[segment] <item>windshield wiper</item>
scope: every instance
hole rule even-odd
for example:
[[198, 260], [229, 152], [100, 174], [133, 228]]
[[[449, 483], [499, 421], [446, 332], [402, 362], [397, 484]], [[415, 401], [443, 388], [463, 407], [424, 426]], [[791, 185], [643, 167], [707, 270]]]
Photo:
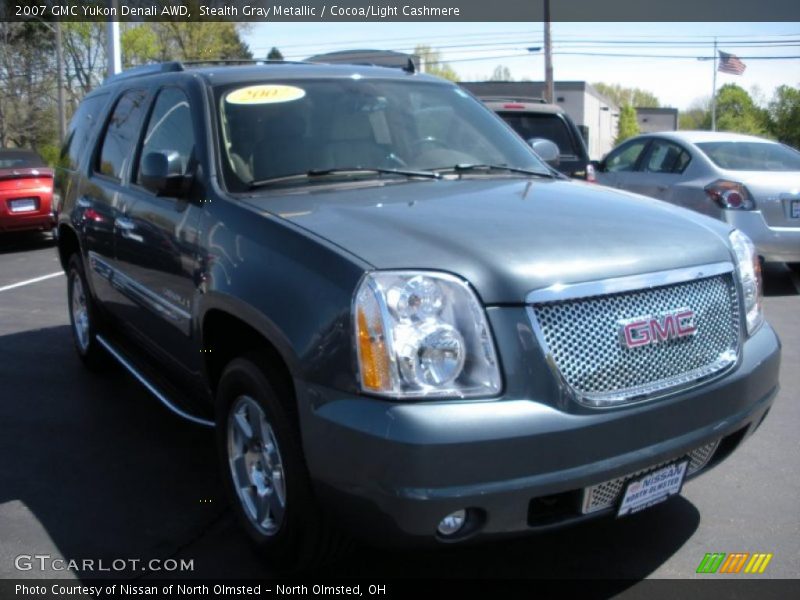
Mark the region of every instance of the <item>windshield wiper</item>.
[[449, 168], [437, 169], [437, 172], [452, 172], [461, 173], [475, 171], [482, 171], [486, 172], [497, 171], [501, 171], [548, 178], [555, 178], [552, 173], [527, 169], [500, 164], [484, 164], [462, 163]]
[[287, 175], [274, 177], [262, 180], [254, 180], [249, 183], [249, 188], [252, 189], [264, 186], [301, 180], [311, 180], [315, 178], [352, 173], [355, 174], [372, 173], [381, 175], [386, 174], [433, 179], [440, 179], [442, 174], [432, 171], [401, 169], [393, 169], [373, 167], [341, 167], [343, 168], [314, 169], [301, 173]]

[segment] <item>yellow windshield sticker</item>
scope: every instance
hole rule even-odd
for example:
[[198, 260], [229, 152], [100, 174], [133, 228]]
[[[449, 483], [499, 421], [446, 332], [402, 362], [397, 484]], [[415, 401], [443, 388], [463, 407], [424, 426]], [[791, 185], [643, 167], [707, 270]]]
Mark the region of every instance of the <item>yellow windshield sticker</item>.
[[264, 104], [288, 102], [300, 99], [305, 96], [305, 91], [299, 87], [284, 85], [255, 85], [241, 88], [229, 93], [226, 97], [226, 102], [233, 104]]

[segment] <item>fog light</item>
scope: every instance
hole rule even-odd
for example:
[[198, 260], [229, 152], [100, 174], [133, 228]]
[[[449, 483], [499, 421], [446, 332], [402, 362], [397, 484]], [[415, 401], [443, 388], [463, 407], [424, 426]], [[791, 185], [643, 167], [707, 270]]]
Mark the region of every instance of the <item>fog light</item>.
[[448, 515], [442, 519], [437, 528], [438, 533], [444, 536], [450, 536], [455, 534], [462, 529], [466, 521], [466, 511], [462, 509], [454, 512]]

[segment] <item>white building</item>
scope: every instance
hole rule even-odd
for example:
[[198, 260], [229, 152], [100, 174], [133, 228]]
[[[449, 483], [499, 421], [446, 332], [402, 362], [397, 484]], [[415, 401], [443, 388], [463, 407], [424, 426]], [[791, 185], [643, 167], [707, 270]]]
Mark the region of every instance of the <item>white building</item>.
[[678, 128], [678, 109], [674, 108], [663, 108], [635, 107], [640, 133], [653, 133], [663, 131], [676, 131]]

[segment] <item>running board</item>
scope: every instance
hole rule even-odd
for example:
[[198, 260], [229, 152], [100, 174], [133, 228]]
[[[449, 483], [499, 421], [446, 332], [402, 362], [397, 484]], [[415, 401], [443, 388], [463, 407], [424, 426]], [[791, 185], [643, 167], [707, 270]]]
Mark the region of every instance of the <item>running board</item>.
[[201, 425], [211, 427], [215, 426], [215, 422], [192, 415], [182, 410], [169, 400], [167, 396], [152, 383], [126, 359], [122, 352], [117, 349], [100, 335], [96, 335], [96, 339], [100, 345], [104, 347], [109, 353], [154, 396], [167, 408], [175, 414], [188, 421]]

